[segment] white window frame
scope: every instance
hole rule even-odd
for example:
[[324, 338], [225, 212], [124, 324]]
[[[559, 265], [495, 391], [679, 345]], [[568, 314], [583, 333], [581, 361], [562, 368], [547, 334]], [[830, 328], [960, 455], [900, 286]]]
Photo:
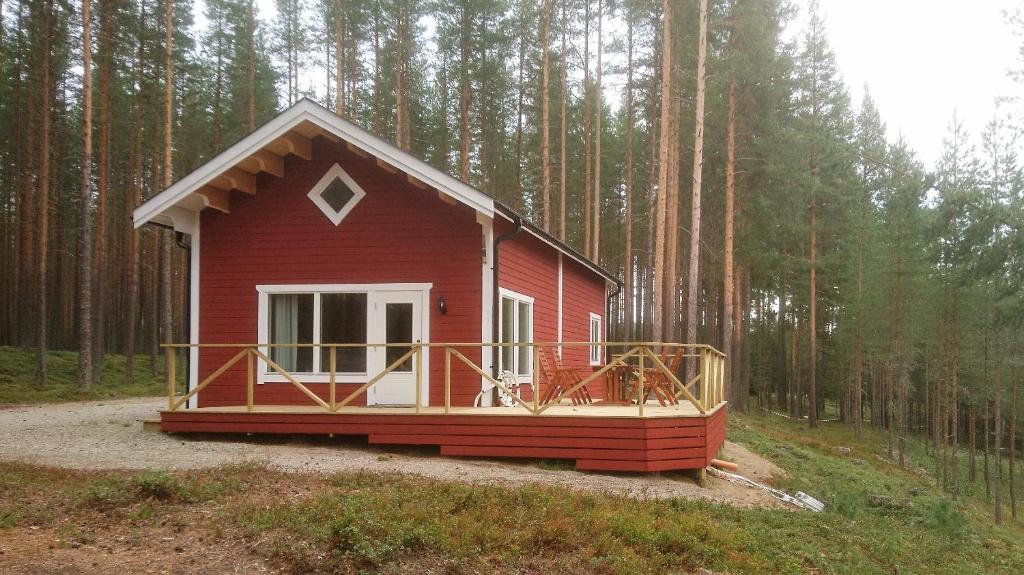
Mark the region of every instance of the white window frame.
[[[366, 193], [340, 165], [335, 163], [314, 186], [307, 195], [328, 218], [336, 227], [360, 201], [365, 197]], [[355, 195], [341, 209], [336, 211], [321, 195], [335, 179], [341, 179]]]
[[[518, 308], [520, 304], [527, 304], [529, 308], [530, 323], [527, 343], [534, 342], [535, 313], [534, 298], [505, 288], [499, 288], [498, 325], [499, 342], [502, 341], [504, 322], [504, 312], [503, 299], [509, 299], [515, 302], [516, 312], [513, 316], [512, 332], [516, 338], [519, 332], [518, 319]], [[533, 383], [533, 356], [534, 350], [532, 346], [527, 346], [528, 357], [526, 373], [515, 373], [520, 383]], [[513, 345], [511, 361], [514, 366], [519, 366], [520, 345]], [[503, 363], [503, 352], [499, 349], [496, 360], [499, 366], [499, 373], [507, 368]], [[517, 344], [525, 343], [515, 340]]]
[[[421, 291], [421, 341], [429, 344], [430, 294], [432, 283], [390, 283], [388, 284], [290, 284], [256, 285], [258, 296], [257, 331], [258, 346], [261, 352], [269, 356], [269, 296], [275, 294], [310, 294], [314, 295], [313, 322], [313, 343], [320, 343], [321, 315], [320, 301], [323, 294], [342, 293], [365, 293], [367, 297], [367, 336], [368, 342], [373, 336], [373, 314], [370, 308], [373, 304], [373, 297], [375, 293], [394, 291]], [[288, 379], [281, 374], [268, 370], [268, 365], [264, 360], [258, 359], [256, 376], [258, 384], [271, 383], [291, 383]], [[315, 371], [310, 373], [296, 373], [292, 374], [298, 381], [309, 383], [329, 383], [330, 373]], [[368, 372], [336, 372], [336, 383], [365, 383], [369, 376]], [[313, 346], [313, 365], [316, 370], [321, 364], [321, 347]], [[427, 371], [427, 356], [424, 356], [424, 371]], [[370, 369], [371, 361], [367, 352], [367, 368]]]
[[[602, 320], [601, 315], [591, 312], [589, 314], [588, 328], [589, 340], [594, 344], [590, 346], [589, 353], [589, 362], [591, 366], [596, 366], [601, 364], [601, 346], [596, 344], [596, 342], [603, 342], [602, 335]], [[597, 338], [594, 337], [595, 326], [596, 324]]]

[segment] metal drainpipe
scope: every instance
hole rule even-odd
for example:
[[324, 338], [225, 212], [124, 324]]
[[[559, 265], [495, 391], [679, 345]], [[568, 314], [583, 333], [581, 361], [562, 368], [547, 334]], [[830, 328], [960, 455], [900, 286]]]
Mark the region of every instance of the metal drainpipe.
[[[192, 250], [191, 243], [191, 236], [188, 243], [184, 243], [185, 233], [176, 231], [175, 236], [176, 244], [186, 251], [188, 264], [186, 265], [185, 282], [188, 287], [189, 293], [189, 305], [186, 306], [184, 323], [186, 331], [191, 329], [191, 298], [195, 295], [191, 293], [191, 274], [192, 270], [191, 259], [191, 254]], [[191, 374], [191, 352], [186, 354], [185, 368], [186, 366], [186, 374]], [[186, 377], [186, 393], [190, 392], [191, 379], [190, 375]], [[185, 402], [183, 407], [188, 408], [188, 402]]]
[[[492, 342], [496, 344], [499, 340], [499, 327], [498, 320], [500, 313], [499, 263], [499, 247], [502, 242], [512, 239], [523, 231], [523, 222], [521, 216], [513, 215], [515, 228], [511, 233], [496, 236], [493, 241], [492, 254], [493, 261], [492, 272], [493, 276], [492, 287], [493, 291], [492, 298]], [[492, 348], [492, 377], [497, 380], [499, 376], [498, 367], [498, 357], [493, 354], [500, 353], [501, 348], [496, 346]]]
[[[605, 334], [605, 341], [608, 343], [611, 324], [611, 301], [620, 295], [623, 288], [623, 284], [616, 280], [615, 283], [616, 288], [615, 291], [606, 295]], [[606, 344], [605, 349], [605, 364], [607, 365], [611, 360], [611, 355], [609, 347]]]

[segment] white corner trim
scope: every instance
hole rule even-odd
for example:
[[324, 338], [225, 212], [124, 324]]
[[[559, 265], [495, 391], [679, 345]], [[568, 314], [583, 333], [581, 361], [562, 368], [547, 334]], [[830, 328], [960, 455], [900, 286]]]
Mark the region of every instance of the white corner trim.
[[[307, 195], [333, 223], [337, 226], [364, 197], [366, 193], [363, 189], [339, 164], [334, 163], [313, 187]], [[353, 196], [340, 210], [336, 210], [322, 197], [327, 188], [336, 179], [340, 179], [353, 192]]]
[[[475, 218], [481, 227], [481, 239], [482, 243], [481, 254], [481, 344], [481, 367], [487, 373], [493, 373], [494, 365], [494, 348], [485, 344], [492, 343], [494, 323], [493, 310], [494, 299], [493, 252], [494, 231], [493, 224], [493, 218], [479, 212]], [[482, 399], [481, 404], [486, 407], [491, 405], [491, 397], [488, 393]], [[489, 389], [489, 382], [481, 375], [481, 391]]]
[[[199, 356], [200, 349], [196, 346], [199, 342], [200, 312], [200, 271], [201, 255], [200, 218], [197, 212], [194, 219], [190, 242], [189, 303], [189, 343], [192, 344], [189, 349], [189, 358], [187, 392], [189, 392], [199, 384]], [[198, 407], [199, 392], [190, 398], [188, 402], [188, 408], [193, 409]]]
[[561, 251], [558, 252], [558, 265], [557, 304], [557, 340], [559, 343], [557, 350], [560, 359], [563, 357], [563, 348], [562, 344], [563, 338], [563, 255]]

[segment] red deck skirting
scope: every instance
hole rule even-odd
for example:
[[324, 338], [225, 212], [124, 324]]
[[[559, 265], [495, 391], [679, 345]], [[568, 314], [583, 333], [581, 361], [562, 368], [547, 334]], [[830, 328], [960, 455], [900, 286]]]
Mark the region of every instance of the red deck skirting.
[[500, 458], [574, 459], [578, 470], [645, 472], [702, 468], [716, 455], [725, 441], [726, 409], [722, 406], [706, 416], [614, 417], [587, 416], [573, 417], [514, 415], [474, 415], [462, 413], [443, 414], [439, 413], [409, 414], [382, 413], [348, 414], [265, 412], [248, 413], [201, 410], [185, 410], [161, 413], [161, 429], [167, 432], [345, 435], [367, 436], [370, 444], [393, 445], [437, 445], [444, 456]]

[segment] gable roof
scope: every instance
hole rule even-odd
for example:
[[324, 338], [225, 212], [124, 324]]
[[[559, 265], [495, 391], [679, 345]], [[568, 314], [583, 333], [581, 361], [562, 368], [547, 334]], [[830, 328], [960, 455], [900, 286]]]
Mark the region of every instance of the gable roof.
[[226, 173], [264, 153], [264, 148], [274, 142], [287, 138], [295, 130], [310, 126], [321, 134], [332, 136], [404, 172], [409, 176], [490, 218], [497, 216], [513, 221], [522, 221], [525, 230], [611, 282], [621, 284], [620, 280], [566, 244], [533, 225], [510, 208], [483, 192], [363, 129], [311, 100], [305, 97], [256, 130], [136, 208], [133, 213], [134, 228], [138, 228], [148, 223], [173, 224], [173, 214], [182, 210], [196, 212], [211, 205], [209, 192], [211, 185]]

